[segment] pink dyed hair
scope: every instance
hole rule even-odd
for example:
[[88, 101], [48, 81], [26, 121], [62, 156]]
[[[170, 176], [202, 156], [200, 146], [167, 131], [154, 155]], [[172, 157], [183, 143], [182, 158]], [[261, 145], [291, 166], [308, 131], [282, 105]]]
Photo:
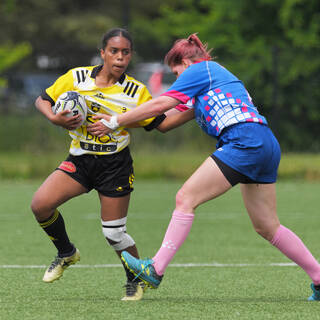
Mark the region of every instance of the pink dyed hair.
[[187, 58], [194, 62], [198, 60], [212, 60], [210, 53], [212, 49], [208, 50], [207, 48], [207, 44], [203, 44], [198, 37], [196, 33], [190, 35], [187, 39], [180, 39], [176, 40], [173, 46], [170, 50], [165, 57], [165, 63], [170, 66], [178, 65], [182, 63], [182, 59]]

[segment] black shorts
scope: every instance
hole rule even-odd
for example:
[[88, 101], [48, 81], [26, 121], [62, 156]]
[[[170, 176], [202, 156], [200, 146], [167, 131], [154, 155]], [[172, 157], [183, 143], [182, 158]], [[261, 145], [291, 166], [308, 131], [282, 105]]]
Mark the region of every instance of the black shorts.
[[213, 154], [212, 153], [211, 157], [216, 163], [219, 168], [225, 177], [232, 186], [234, 186], [239, 183], [246, 184], [269, 184], [269, 182], [258, 182], [253, 180], [239, 172], [227, 165]]
[[126, 195], [133, 191], [134, 172], [133, 171], [133, 161], [128, 146], [125, 149], [117, 153], [109, 155], [92, 155], [86, 154], [77, 156], [69, 155], [67, 159], [61, 163], [57, 169], [63, 171], [86, 188], [88, 192], [94, 189], [105, 196], [112, 197], [121, 197]]

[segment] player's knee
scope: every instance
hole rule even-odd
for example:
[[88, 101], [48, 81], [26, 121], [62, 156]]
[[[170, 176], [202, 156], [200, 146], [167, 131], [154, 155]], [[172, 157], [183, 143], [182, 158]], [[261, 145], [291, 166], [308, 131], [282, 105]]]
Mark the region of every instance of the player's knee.
[[262, 237], [267, 240], [270, 241], [272, 240], [274, 232], [263, 226], [256, 226], [258, 227], [254, 227], [256, 232]]
[[101, 220], [102, 226], [102, 231], [105, 237], [108, 242], [113, 248], [114, 250], [119, 251], [123, 250], [134, 245], [135, 245], [135, 243], [131, 236], [126, 233], [126, 218], [127, 220], [126, 216], [125, 218], [109, 221], [105, 221]]
[[177, 192], [176, 197], [176, 208], [178, 208], [187, 212], [194, 209], [195, 207], [195, 205], [193, 199], [192, 194], [190, 194], [183, 188], [182, 188]]
[[45, 215], [46, 216], [48, 212], [51, 213], [54, 209], [48, 207], [48, 202], [36, 193], [33, 198], [30, 206], [32, 211], [36, 217], [41, 217]]
[[30, 206], [32, 211], [36, 216], [41, 213], [41, 204], [40, 206], [41, 201], [39, 201], [39, 200], [36, 194], [35, 194], [31, 202], [31, 205]]

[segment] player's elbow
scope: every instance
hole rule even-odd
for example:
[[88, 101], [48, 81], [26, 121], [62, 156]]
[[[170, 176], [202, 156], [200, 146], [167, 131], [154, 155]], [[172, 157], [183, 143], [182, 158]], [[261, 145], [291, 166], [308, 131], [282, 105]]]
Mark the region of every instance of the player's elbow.
[[170, 129], [159, 129], [159, 132], [164, 133], [168, 132]]
[[169, 131], [171, 129], [166, 125], [165, 121], [164, 123], [161, 123], [158, 127], [157, 125], [157, 130], [162, 133], [165, 133]]
[[36, 108], [38, 108], [38, 106], [42, 100], [42, 97], [40, 96], [39, 95], [36, 99], [34, 105], [35, 103]]

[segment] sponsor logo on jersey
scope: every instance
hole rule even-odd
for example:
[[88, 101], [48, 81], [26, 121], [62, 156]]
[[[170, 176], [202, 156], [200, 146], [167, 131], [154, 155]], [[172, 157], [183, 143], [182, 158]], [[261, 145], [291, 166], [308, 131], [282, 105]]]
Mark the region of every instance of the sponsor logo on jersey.
[[72, 173], [76, 172], [76, 167], [72, 162], [68, 161], [63, 161], [58, 168], [62, 170], [67, 172]]
[[96, 94], [93, 96], [104, 99], [105, 98], [103, 94], [100, 92]]
[[95, 144], [84, 142], [81, 141], [80, 144], [81, 149], [88, 151], [97, 152], [113, 152], [117, 150], [117, 145], [111, 145]]

